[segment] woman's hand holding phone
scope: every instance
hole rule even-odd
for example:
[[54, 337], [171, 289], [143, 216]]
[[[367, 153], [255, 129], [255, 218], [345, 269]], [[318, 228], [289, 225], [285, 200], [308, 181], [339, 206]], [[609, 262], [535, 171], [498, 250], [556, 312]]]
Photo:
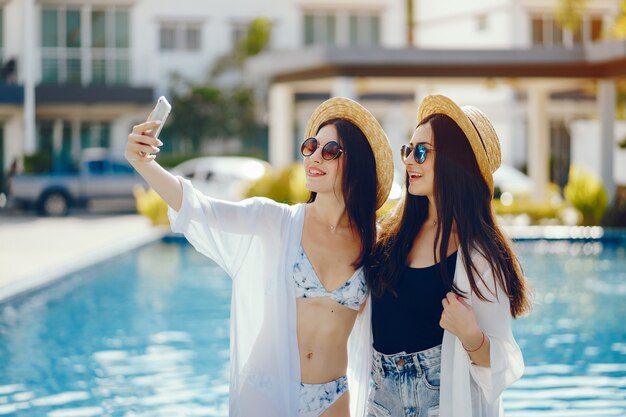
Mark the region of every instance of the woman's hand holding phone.
[[134, 168], [171, 208], [178, 212], [181, 208], [183, 191], [180, 181], [173, 175], [158, 164], [154, 159], [159, 151], [159, 147], [163, 145], [158, 135], [170, 111], [171, 107], [165, 98], [161, 97], [154, 109], [150, 114], [147, 121], [134, 127], [128, 137], [125, 154], [127, 159]]
[[171, 106], [165, 97], [161, 96], [158, 100], [156, 105], [148, 117], [147, 121], [141, 124], [134, 126], [128, 138], [125, 155], [127, 159], [130, 163], [137, 162], [150, 162], [157, 158], [155, 154], [159, 152], [159, 147], [163, 145], [158, 136], [171, 110]]
[[154, 136], [154, 132], [158, 131], [161, 125], [161, 121], [149, 121], [138, 125], [134, 126], [132, 132], [129, 134], [125, 152], [126, 159], [130, 162], [150, 162], [156, 158], [156, 154], [161, 150], [158, 148], [164, 144], [158, 138]]

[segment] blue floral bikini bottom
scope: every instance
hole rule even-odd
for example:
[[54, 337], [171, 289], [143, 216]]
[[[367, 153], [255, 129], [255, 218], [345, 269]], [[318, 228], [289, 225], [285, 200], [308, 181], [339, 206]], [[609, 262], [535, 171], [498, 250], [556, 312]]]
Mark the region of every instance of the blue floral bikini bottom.
[[299, 402], [299, 417], [318, 417], [325, 411], [348, 390], [348, 384], [346, 375], [335, 380], [322, 384], [305, 384], [301, 383], [301, 388]]

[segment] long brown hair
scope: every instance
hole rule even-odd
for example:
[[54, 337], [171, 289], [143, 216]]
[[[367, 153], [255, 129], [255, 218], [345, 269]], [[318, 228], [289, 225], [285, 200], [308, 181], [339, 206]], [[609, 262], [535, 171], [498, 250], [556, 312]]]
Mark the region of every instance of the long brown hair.
[[[327, 125], [334, 125], [338, 134], [337, 142], [343, 147], [344, 153], [340, 158], [344, 158], [342, 181], [342, 190], [349, 221], [352, 228], [357, 231], [361, 241], [361, 250], [358, 257], [353, 266], [357, 268], [365, 264], [371, 253], [376, 239], [376, 206], [377, 192], [376, 163], [374, 154], [365, 135], [354, 123], [341, 119], [335, 118], [326, 121], [319, 126], [318, 130]], [[313, 202], [317, 193], [311, 191], [308, 203]]]
[[[479, 170], [478, 164], [466, 136], [457, 124], [446, 115], [434, 114], [423, 120], [420, 124], [430, 123], [433, 131], [435, 152], [428, 157], [435, 157], [434, 170], [434, 196], [438, 220], [433, 252], [435, 261], [446, 259], [449, 240], [454, 224], [458, 235], [462, 252], [466, 255], [463, 259], [472, 291], [482, 300], [488, 300], [477, 284], [477, 279], [483, 280], [469, 255], [474, 249], [486, 259], [493, 272], [495, 282], [503, 289], [510, 302], [510, 313], [514, 318], [529, 312], [531, 305], [521, 265], [512, 249], [512, 245], [497, 225], [491, 203], [491, 193]], [[382, 221], [379, 238], [368, 264], [367, 279], [369, 287], [375, 295], [381, 295], [388, 291], [395, 295], [395, 288], [416, 236], [428, 215], [428, 197], [410, 195], [407, 191], [398, 206]], [[454, 271], [447, 271], [446, 262], [440, 262], [440, 270], [444, 286], [460, 295], [466, 296], [454, 283]], [[491, 294], [497, 298], [498, 293]]]

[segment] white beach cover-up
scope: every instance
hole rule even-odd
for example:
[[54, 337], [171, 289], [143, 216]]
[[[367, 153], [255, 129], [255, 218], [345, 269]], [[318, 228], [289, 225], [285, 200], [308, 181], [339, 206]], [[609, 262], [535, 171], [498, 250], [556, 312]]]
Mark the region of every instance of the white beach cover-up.
[[492, 293], [496, 289], [493, 273], [487, 260], [475, 250], [471, 254], [473, 263], [482, 279], [478, 279], [478, 286], [484, 296], [493, 302], [480, 300], [471, 289], [468, 276], [463, 264], [463, 253], [459, 249], [455, 271], [455, 283], [460, 290], [470, 295], [465, 301], [473, 307], [478, 325], [490, 342], [490, 368], [474, 365], [458, 338], [445, 330], [442, 347], [440, 401], [439, 417], [500, 417], [504, 415], [501, 398], [502, 392], [522, 376], [524, 369], [524, 363], [521, 351], [513, 336], [509, 299], [500, 286], [497, 287], [497, 300]]
[[[487, 288], [494, 290], [493, 274], [486, 259], [476, 251], [472, 252], [473, 262], [483, 280], [477, 280], [482, 293], [490, 302], [480, 300], [471, 289], [468, 276], [464, 268], [462, 252], [459, 247], [455, 270], [455, 282], [458, 288], [470, 296], [464, 300], [473, 307], [477, 322], [490, 341], [490, 355], [491, 367], [487, 368], [473, 364], [459, 339], [451, 333], [444, 330], [441, 358], [439, 417], [500, 417], [504, 415], [502, 406], [501, 395], [504, 390], [521, 377], [524, 367], [522, 354], [512, 334], [509, 299], [499, 286], [497, 301]], [[365, 364], [365, 372], [369, 375], [371, 364]], [[351, 414], [360, 417], [364, 414]], [[368, 333], [361, 330], [360, 335]], [[371, 338], [368, 346], [371, 346]]]
[[[296, 308], [295, 287], [291, 274], [301, 239], [305, 204], [290, 206], [265, 198], [256, 197], [236, 203], [214, 199], [195, 190], [189, 181], [179, 177], [183, 190], [182, 206], [178, 212], [169, 207], [168, 214], [173, 232], [183, 233], [196, 250], [215, 261], [232, 279], [230, 347], [230, 417], [293, 417], [298, 415], [300, 387], [300, 367], [296, 328]], [[349, 340], [349, 367], [348, 374], [352, 416], [363, 415], [367, 396], [371, 342], [370, 308], [369, 303], [358, 317]]]

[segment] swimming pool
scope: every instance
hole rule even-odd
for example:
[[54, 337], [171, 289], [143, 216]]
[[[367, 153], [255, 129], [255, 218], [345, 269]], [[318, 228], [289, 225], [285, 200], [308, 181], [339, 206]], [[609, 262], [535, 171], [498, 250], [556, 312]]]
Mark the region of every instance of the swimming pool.
[[[72, 275], [57, 284], [0, 305], [0, 415], [61, 417], [116, 416], [226, 416], [228, 403], [228, 356], [230, 280], [223, 272], [185, 243], [176, 240], [148, 245], [124, 256]], [[536, 293], [536, 305], [532, 315], [515, 322], [514, 331], [524, 353], [527, 367], [525, 376], [504, 394], [507, 417], [540, 416], [626, 416], [626, 265], [626, 251], [623, 242], [603, 243], [599, 241], [516, 242], [518, 252]]]
[[537, 416], [563, 417], [572, 416], [626, 416], [626, 294], [626, 246], [622, 239], [608, 243], [597, 241], [554, 241], [518, 242], [516, 246], [527, 275], [535, 289], [535, 306], [531, 315], [514, 322], [514, 332], [524, 354], [526, 369], [524, 377], [505, 392], [504, 399], [508, 417]]

